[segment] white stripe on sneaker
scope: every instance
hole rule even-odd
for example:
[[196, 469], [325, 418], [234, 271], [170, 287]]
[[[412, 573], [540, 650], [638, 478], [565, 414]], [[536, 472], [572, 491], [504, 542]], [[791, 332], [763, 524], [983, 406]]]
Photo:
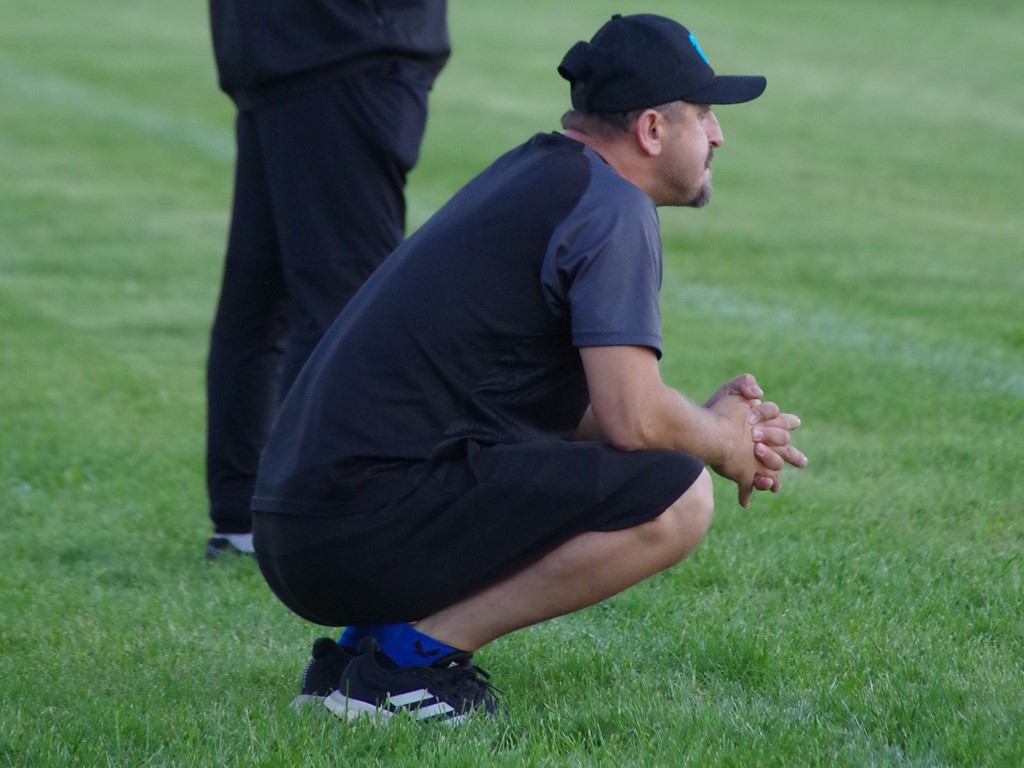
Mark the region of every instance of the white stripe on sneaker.
[[396, 707], [405, 707], [411, 704], [418, 704], [429, 699], [434, 698], [427, 689], [418, 689], [413, 691], [391, 696], [388, 699], [389, 703]]
[[418, 688], [415, 690], [408, 691], [405, 693], [399, 693], [393, 696], [389, 695], [387, 698], [389, 704], [393, 707], [408, 707], [433, 698], [433, 694], [425, 688]]
[[384, 724], [392, 717], [392, 713], [385, 709], [377, 707], [370, 703], [345, 697], [340, 691], [336, 691], [329, 696], [325, 698], [323, 703], [334, 715], [344, 719], [353, 720], [366, 715], [374, 724]]
[[454, 711], [454, 708], [445, 702], [440, 702], [432, 705], [421, 707], [416, 711], [416, 719], [424, 719], [441, 716], [445, 716]]

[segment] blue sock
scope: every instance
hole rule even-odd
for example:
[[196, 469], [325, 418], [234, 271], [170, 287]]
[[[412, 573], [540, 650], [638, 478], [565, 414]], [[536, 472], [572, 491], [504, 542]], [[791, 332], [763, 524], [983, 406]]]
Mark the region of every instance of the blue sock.
[[391, 659], [400, 668], [415, 666], [428, 666], [438, 660], [459, 650], [418, 631], [411, 624], [391, 624], [353, 627], [346, 628], [339, 639], [339, 645], [357, 645], [360, 640], [367, 635], [373, 636], [377, 641], [381, 651]]
[[386, 634], [393, 627], [408, 626], [406, 625], [360, 625], [348, 627], [342, 632], [337, 641], [338, 646], [356, 649], [364, 637], [369, 636], [374, 636], [380, 643], [380, 638]]
[[339, 646], [353, 649], [357, 648], [361, 640], [367, 633], [366, 631], [368, 627], [364, 626], [355, 626], [351, 627], [347, 627], [338, 638], [337, 643]]
[[338, 638], [338, 646], [356, 648], [364, 637], [372, 636], [376, 639], [381, 650], [400, 668], [412, 666], [427, 666], [449, 654], [457, 652], [457, 649], [418, 631], [410, 623], [381, 625], [364, 625], [347, 627]]
[[378, 645], [382, 645], [385, 639], [393, 636], [403, 627], [409, 627], [409, 624], [361, 624], [356, 627], [347, 627], [338, 639], [338, 645], [347, 648], [358, 648], [363, 637], [375, 637]]

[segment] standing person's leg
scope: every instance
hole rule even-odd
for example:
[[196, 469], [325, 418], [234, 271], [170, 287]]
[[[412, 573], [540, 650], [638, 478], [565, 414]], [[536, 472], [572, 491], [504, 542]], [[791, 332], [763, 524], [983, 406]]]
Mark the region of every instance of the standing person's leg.
[[251, 531], [250, 505], [257, 465], [277, 399], [284, 297], [277, 246], [256, 120], [251, 113], [239, 113], [236, 128], [238, 154], [236, 163], [234, 195], [222, 286], [211, 337], [207, 371], [207, 483], [211, 517], [216, 535], [207, 547], [210, 558], [231, 547], [223, 535], [248, 535]]
[[282, 388], [285, 393], [317, 343], [357, 290], [404, 237], [406, 175], [417, 159], [426, 119], [427, 83], [404, 79], [377, 70], [361, 73], [308, 93], [268, 110], [261, 121], [261, 131], [267, 138], [267, 165], [289, 299], [289, 341], [282, 373]]
[[208, 546], [208, 557], [230, 547], [223, 535], [251, 532], [250, 502], [259, 458], [276, 408], [315, 345], [354, 293], [400, 241], [405, 230], [405, 177], [417, 159], [425, 124], [428, 81], [417, 75], [416, 66], [396, 64], [387, 72], [367, 72], [250, 114], [239, 114], [235, 197], [222, 292], [212, 335], [208, 372], [208, 444], [207, 481], [216, 536]]

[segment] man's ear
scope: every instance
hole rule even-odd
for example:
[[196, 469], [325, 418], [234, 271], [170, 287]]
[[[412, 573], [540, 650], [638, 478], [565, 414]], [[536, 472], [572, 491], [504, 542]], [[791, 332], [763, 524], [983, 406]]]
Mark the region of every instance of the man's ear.
[[663, 118], [656, 110], [648, 109], [642, 112], [634, 125], [634, 137], [640, 150], [644, 155], [652, 157], [660, 155], [662, 151], [662, 142], [664, 134]]

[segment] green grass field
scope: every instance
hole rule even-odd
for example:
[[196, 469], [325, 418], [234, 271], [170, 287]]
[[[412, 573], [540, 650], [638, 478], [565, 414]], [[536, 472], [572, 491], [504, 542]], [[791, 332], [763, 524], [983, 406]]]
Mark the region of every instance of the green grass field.
[[568, 95], [554, 69], [566, 49], [618, 10], [666, 12], [692, 27], [719, 71], [768, 75], [768, 92], [754, 104], [718, 109], [727, 144], [716, 155], [716, 199], [705, 211], [663, 210], [665, 379], [698, 398], [743, 369], [755, 373], [771, 397], [804, 418], [798, 443], [811, 457], [807, 470], [785, 474], [783, 494], [757, 496], [749, 512], [736, 507], [733, 487], [717, 480], [718, 512], [710, 535], [688, 562], [592, 609], [503, 638], [477, 654], [504, 693], [510, 717], [454, 730], [399, 722], [386, 729], [345, 725], [325, 711], [293, 712], [288, 707], [317, 628], [300, 621], [271, 596], [251, 559], [205, 563], [203, 361], [221, 270], [233, 157], [231, 104], [216, 89], [203, 2], [9, 0], [0, 32], [0, 764], [23, 766], [480, 766], [1024, 766], [1024, 115], [1024, 5], [1017, 0], [862, 2], [720, 0], [683, 7], [667, 2], [454, 2], [451, 17], [455, 54], [434, 90], [428, 135], [408, 193], [415, 227], [478, 169], [535, 131], [555, 129]]

